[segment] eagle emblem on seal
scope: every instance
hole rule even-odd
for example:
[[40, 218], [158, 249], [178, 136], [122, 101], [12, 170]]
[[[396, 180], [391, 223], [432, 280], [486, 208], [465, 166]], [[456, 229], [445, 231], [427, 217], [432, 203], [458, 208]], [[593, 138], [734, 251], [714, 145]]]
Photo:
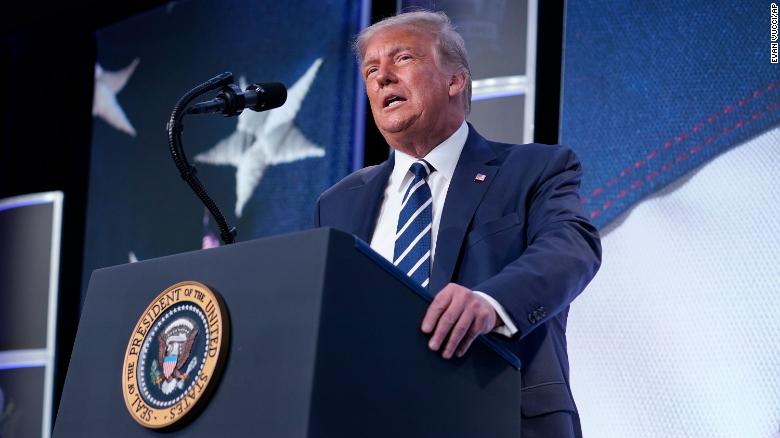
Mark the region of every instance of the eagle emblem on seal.
[[152, 364], [151, 371], [152, 382], [166, 395], [171, 393], [176, 389], [182, 389], [187, 381], [189, 374], [197, 365], [197, 357], [190, 358], [193, 345], [197, 339], [198, 329], [194, 322], [188, 318], [182, 317], [171, 322], [163, 329], [158, 337], [158, 355], [156, 361]]

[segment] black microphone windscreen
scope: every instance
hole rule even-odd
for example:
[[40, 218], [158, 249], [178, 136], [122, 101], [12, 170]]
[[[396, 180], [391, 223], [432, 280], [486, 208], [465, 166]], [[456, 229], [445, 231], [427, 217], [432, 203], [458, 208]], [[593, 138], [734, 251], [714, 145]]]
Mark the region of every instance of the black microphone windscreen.
[[285, 103], [287, 96], [287, 91], [284, 84], [277, 82], [271, 82], [267, 83], [252, 84], [247, 89], [254, 89], [258, 95], [257, 103], [253, 109], [256, 111], [263, 111], [279, 107]]

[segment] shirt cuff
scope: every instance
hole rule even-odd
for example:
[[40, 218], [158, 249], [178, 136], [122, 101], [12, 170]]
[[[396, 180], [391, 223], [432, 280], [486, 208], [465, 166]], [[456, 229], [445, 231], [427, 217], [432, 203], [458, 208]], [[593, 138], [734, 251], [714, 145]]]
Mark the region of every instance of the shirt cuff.
[[512, 320], [507, 313], [502, 305], [492, 297], [482, 292], [476, 291], [472, 291], [488, 301], [495, 310], [499, 317], [502, 321], [503, 325], [495, 328], [492, 332], [508, 337], [510, 337], [519, 332]]

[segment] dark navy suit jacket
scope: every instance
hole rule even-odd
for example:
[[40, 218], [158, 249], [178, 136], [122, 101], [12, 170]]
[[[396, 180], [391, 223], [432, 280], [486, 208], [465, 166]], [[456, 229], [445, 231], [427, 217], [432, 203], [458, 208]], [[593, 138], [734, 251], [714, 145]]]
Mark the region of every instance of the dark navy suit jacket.
[[[565, 333], [569, 305], [594, 276], [600, 264], [601, 250], [598, 232], [582, 214], [578, 192], [581, 176], [581, 166], [572, 150], [566, 147], [536, 144], [512, 145], [487, 141], [470, 126], [470, 130], [447, 193], [439, 228], [436, 253], [431, 275], [430, 290], [436, 293], [450, 281], [488, 294], [502, 304], [520, 331], [510, 341], [510, 346], [522, 361], [522, 415], [528, 419], [556, 412], [569, 411], [575, 420], [575, 429], [579, 429], [576, 408], [570, 391]], [[322, 194], [316, 204], [315, 225], [337, 228], [370, 242], [387, 182], [395, 161], [392, 156], [382, 164], [360, 170], [348, 176]], [[483, 182], [474, 180], [477, 173], [487, 176]], [[533, 421], [524, 422], [523, 436]]]

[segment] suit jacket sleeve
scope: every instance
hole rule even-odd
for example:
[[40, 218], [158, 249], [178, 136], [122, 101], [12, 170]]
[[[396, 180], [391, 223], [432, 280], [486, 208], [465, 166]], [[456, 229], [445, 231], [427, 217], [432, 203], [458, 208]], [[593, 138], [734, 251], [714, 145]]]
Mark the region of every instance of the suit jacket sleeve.
[[566, 308], [591, 280], [600, 266], [601, 256], [600, 238], [595, 227], [583, 216], [578, 192], [582, 173], [581, 165], [571, 149], [558, 147], [532, 186], [526, 205], [518, 205], [518, 211], [524, 211], [527, 220], [526, 233], [527, 247], [518, 258], [509, 263], [495, 275], [471, 288], [487, 293], [504, 306], [519, 330], [518, 334], [521, 338]]

